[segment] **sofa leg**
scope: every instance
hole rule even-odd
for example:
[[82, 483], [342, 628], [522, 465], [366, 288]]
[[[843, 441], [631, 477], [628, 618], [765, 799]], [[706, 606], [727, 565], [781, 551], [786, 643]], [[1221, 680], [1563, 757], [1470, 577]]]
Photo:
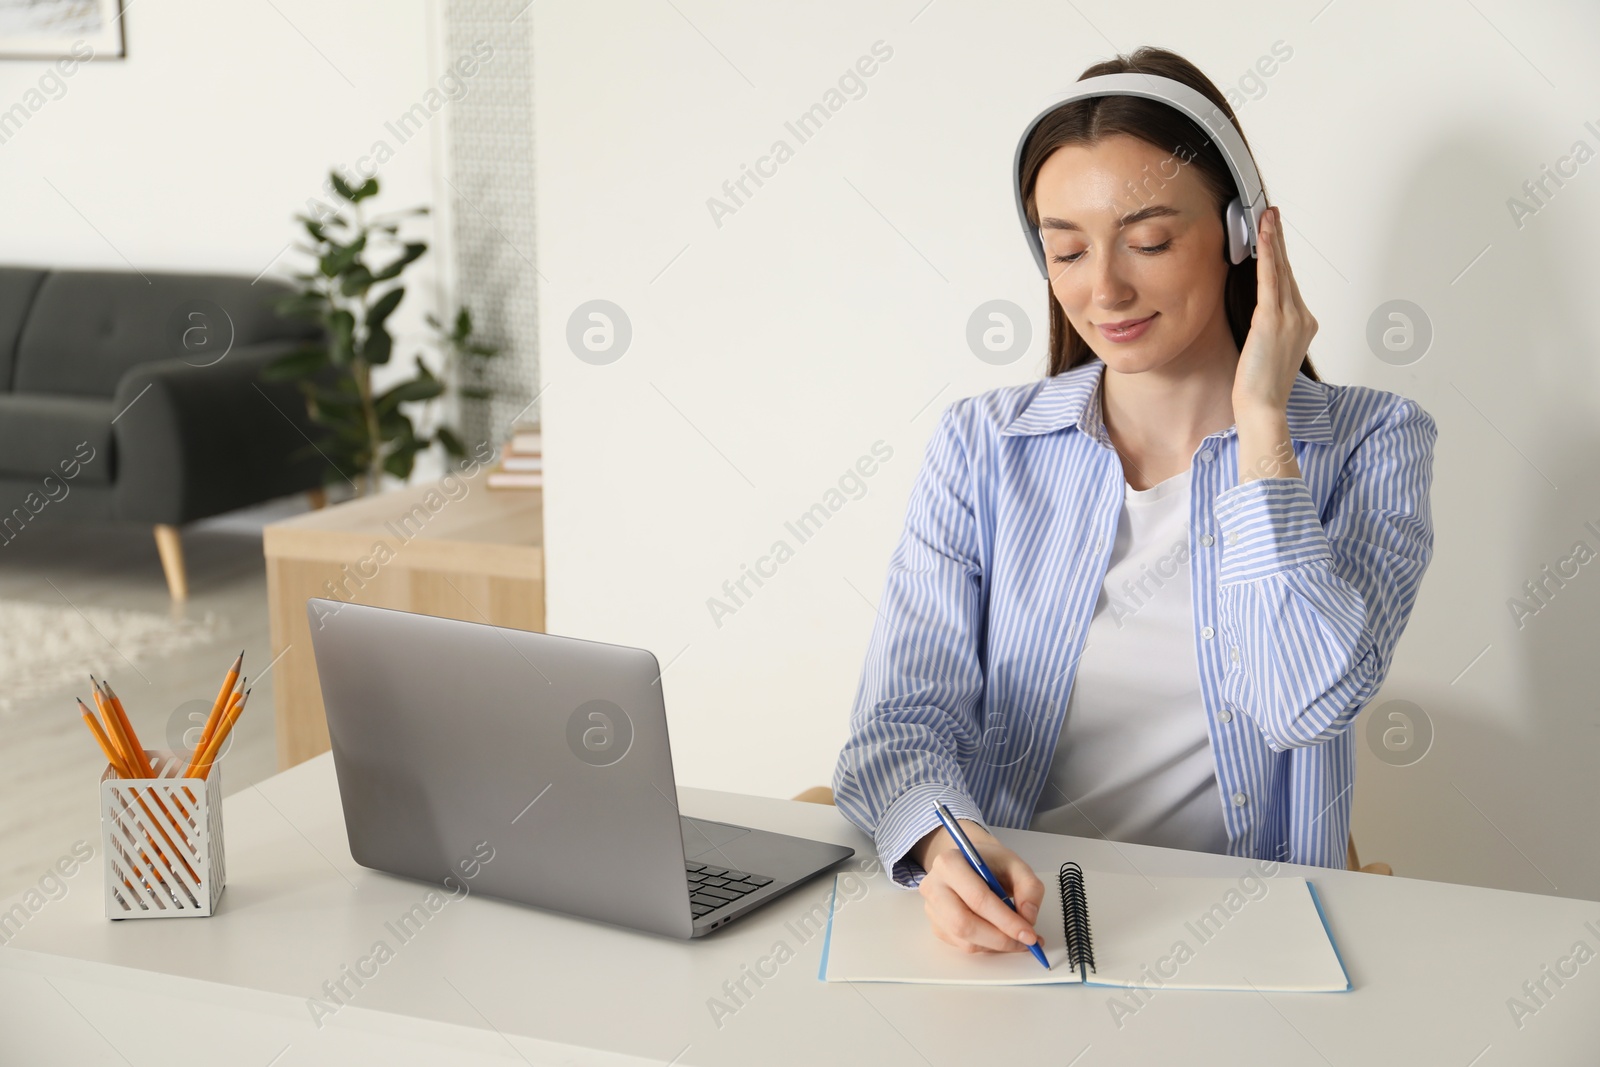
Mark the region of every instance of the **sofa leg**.
[[154, 527], [154, 533], [161, 562], [171, 597], [175, 601], [186, 601], [188, 592], [182, 545], [178, 528], [171, 525], [159, 524]]
[[328, 501], [326, 488], [322, 487], [318, 487], [307, 491], [307, 497], [311, 510], [321, 510], [327, 506]]

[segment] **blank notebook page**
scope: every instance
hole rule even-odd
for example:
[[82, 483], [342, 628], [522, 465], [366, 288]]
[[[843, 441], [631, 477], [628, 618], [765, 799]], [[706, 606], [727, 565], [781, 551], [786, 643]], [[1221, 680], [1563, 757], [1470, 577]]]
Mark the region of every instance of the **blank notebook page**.
[[[1307, 881], [1302, 877], [1240, 878], [1160, 877], [1087, 871], [1083, 872], [1096, 967], [1088, 976], [1090, 984], [1215, 990], [1344, 991], [1350, 986]], [[1075, 983], [1080, 976], [1068, 968], [1056, 872], [1038, 872], [1047, 889], [1036, 926], [1052, 968], [1048, 972], [1029, 953], [967, 954], [939, 940], [932, 931], [919, 893], [894, 887], [881, 877], [870, 880], [867, 894], [853, 901], [835, 892], [824, 972], [827, 981], [873, 981], [978, 985]]]

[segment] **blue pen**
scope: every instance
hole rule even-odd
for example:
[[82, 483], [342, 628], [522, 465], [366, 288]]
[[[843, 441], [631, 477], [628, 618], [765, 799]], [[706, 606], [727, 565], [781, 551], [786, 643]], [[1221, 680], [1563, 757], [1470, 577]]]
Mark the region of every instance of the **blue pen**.
[[[956, 819], [944, 804], [935, 802], [935, 812], [940, 821], [955, 841], [960, 851], [971, 867], [983, 878], [994, 893], [1001, 898], [1007, 907], [1016, 912], [1015, 904], [986, 864], [978, 851], [960, 827]], [[1033, 956], [1047, 969], [1051, 968], [1038, 941], [1028, 946]]]

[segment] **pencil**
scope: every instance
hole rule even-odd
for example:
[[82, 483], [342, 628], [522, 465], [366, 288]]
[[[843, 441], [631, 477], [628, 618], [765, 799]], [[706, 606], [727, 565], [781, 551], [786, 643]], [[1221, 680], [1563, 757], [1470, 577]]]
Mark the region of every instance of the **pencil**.
[[207, 753], [214, 754], [220, 746], [219, 738], [229, 724], [229, 716], [242, 701], [244, 693], [235, 691], [231, 696], [218, 726], [210, 732], [209, 738], [204, 746], [196, 748], [184, 773], [183, 777], [204, 777], [204, 774], [196, 775], [197, 769], [211, 760]]
[[119, 698], [112, 689], [109, 682], [102, 682], [101, 686], [122, 730], [129, 742], [132, 750], [130, 754], [132, 761], [131, 765], [137, 768], [143, 777], [150, 778], [156, 777], [155, 773]]
[[[97, 721], [79, 698], [78, 703], [85, 722], [119, 777], [126, 778], [138, 777], [127, 768], [122, 757], [115, 753], [110, 739], [102, 729]], [[176, 847], [159, 822], [136, 790], [132, 790], [135, 799], [144, 810], [155, 827], [176, 851]], [[170, 870], [171, 862], [146, 829], [145, 836], [153, 851], [165, 861]], [[140, 850], [141, 855], [147, 865], [160, 881], [164, 882], [160, 870], [146, 853]], [[194, 873], [179, 852], [178, 857], [193, 877]], [[158, 805], [161, 805], [161, 799], [152, 795]], [[180, 828], [179, 834], [187, 842]], [[167, 818], [171, 819], [170, 811]]]
[[91, 674], [93, 700], [100, 713], [105, 731], [117, 752], [121, 755], [124, 765], [130, 773], [128, 777], [136, 776], [140, 769], [132, 754], [132, 742], [122, 731], [120, 722]]
[[242, 712], [251, 692], [247, 689], [230, 707], [217, 731], [211, 740], [199, 763], [192, 764], [185, 776], [206, 778], [222, 746]]
[[203, 761], [198, 767], [197, 772], [201, 778], [206, 778], [209, 774], [211, 767], [220, 756], [223, 748], [231, 734], [231, 731], [242, 714], [251, 691], [247, 689], [234, 699], [212, 739], [209, 745]]
[[[97, 700], [106, 716], [109, 724], [114, 722], [124, 744], [124, 760], [130, 771], [129, 778], [141, 777], [151, 779], [158, 777], [140, 743], [122, 704], [108, 683], [99, 683]], [[170, 822], [186, 846], [189, 842], [187, 836], [160, 796], [152, 789], [151, 798]], [[174, 795], [173, 801], [185, 819], [190, 818], [190, 813]], [[140, 798], [140, 804], [153, 820], [155, 816]], [[163, 830], [162, 835], [171, 844], [171, 839]], [[192, 870], [185, 861], [185, 868]]]
[[[239, 681], [244, 650], [241, 650], [227, 673], [204, 723], [201, 736], [191, 752], [191, 760], [182, 776], [187, 778], [196, 765], [196, 759], [202, 754], [216, 730], [229, 705], [236, 694], [235, 683]], [[184, 792], [192, 802], [196, 799], [193, 794], [187, 787], [183, 787]], [[243, 685], [239, 684], [239, 689], [243, 690]]]
[[[182, 850], [173, 842], [162, 821], [156, 816], [136, 789], [129, 787], [137, 803], [149, 819], [148, 827], [153, 827], [167, 843], [170, 851], [163, 849], [150, 835], [147, 827], [144, 832], [146, 839], [155, 854], [166, 866], [176, 878], [176, 871], [172, 864], [172, 857], [176, 857], [178, 862], [182, 864], [192, 880], [198, 883], [199, 877], [185, 857]], [[149, 857], [145, 856], [146, 863], [150, 865], [160, 880], [160, 869], [150, 862]], [[161, 806], [161, 799], [152, 793], [152, 798]], [[178, 830], [179, 836], [187, 843], [187, 838]]]
[[[242, 695], [246, 690], [247, 679], [238, 676], [238, 670], [242, 662], [242, 651], [227, 676], [225, 684], [232, 684], [237, 678], [237, 687], [228, 692], [227, 699], [220, 705], [214, 707], [212, 714], [208, 716], [201, 738], [191, 754], [191, 760], [184, 773], [183, 777], [191, 776], [201, 762], [201, 758], [215, 736], [221, 723], [234, 703], [242, 699]], [[183, 791], [193, 799], [193, 795], [186, 786]]]
[[223, 683], [214, 701], [213, 707], [207, 718], [201, 737], [195, 748], [195, 754], [203, 751], [213, 735], [233, 696], [235, 684], [239, 679], [244, 651], [242, 649], [226, 675]]
[[106, 735], [99, 722], [80, 698], [77, 701], [83, 718], [110, 765], [119, 777], [132, 777], [123, 763], [120, 755], [115, 750], [110, 740]]
[[[83, 720], [91, 732], [110, 765], [119, 777], [127, 778], [132, 777], [110, 740], [106, 735], [99, 722], [81, 699], [77, 700]], [[159, 871], [146, 853], [141, 848], [140, 855], [145, 863], [157, 876], [160, 881]], [[135, 888], [125, 877], [122, 882], [131, 891]], [[154, 841], [146, 833], [146, 837], [153, 847]]]
[[[122, 762], [126, 772], [119, 775], [126, 778], [156, 778], [155, 772], [132, 730], [132, 726], [114, 693], [96, 683], [94, 694], [95, 700], [105, 720], [105, 726], [108, 737], [122, 753]], [[160, 799], [156, 797], [157, 804], [168, 817], [173, 818]], [[185, 818], [189, 818], [189, 812], [174, 798]]]

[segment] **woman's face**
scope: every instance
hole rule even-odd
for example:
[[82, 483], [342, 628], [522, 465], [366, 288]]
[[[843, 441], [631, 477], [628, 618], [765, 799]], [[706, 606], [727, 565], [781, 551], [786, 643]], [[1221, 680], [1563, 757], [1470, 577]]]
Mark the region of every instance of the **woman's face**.
[[[1220, 348], [1236, 353], [1222, 300], [1229, 263], [1223, 253], [1225, 233], [1212, 196], [1184, 159], [1128, 135], [1114, 135], [1093, 146], [1065, 146], [1052, 153], [1039, 170], [1035, 193], [1052, 290], [1070, 323], [1111, 370], [1131, 373], [1215, 356]], [[1109, 328], [1133, 320], [1149, 321], [1121, 334]]]

